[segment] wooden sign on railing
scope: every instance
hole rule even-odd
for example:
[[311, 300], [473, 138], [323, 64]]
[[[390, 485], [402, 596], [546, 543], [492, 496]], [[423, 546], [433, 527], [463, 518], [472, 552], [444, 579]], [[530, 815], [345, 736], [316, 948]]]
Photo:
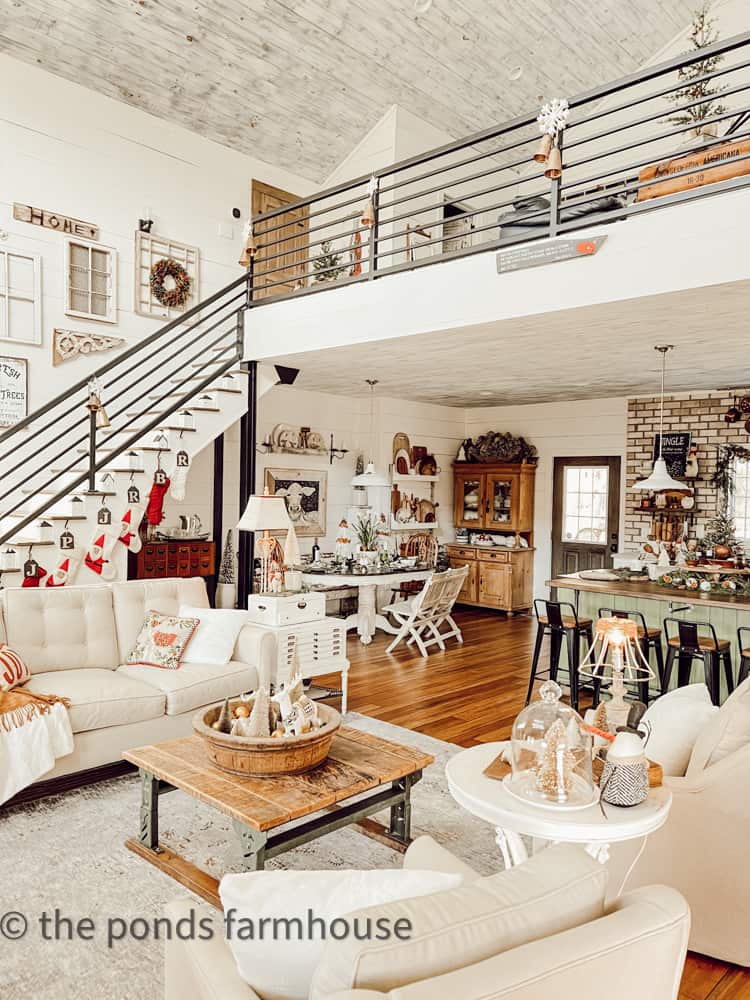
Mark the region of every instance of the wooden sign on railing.
[[91, 240], [97, 240], [99, 235], [99, 227], [93, 224], [44, 209], [18, 203], [13, 204], [13, 217], [17, 220], [57, 231], [69, 235]]
[[676, 158], [645, 167], [639, 174], [639, 182], [647, 181], [653, 178], [657, 182], [640, 188], [637, 193], [638, 202], [687, 190], [750, 173], [750, 158], [740, 159], [750, 154], [750, 139], [742, 139], [708, 147], [704, 150], [692, 151]]

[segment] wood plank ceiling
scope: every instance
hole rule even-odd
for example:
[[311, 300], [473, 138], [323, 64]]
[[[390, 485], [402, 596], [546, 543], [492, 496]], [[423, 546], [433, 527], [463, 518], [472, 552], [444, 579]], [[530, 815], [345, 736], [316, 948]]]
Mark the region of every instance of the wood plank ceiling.
[[6, 0], [0, 4], [0, 51], [181, 125], [225, 145], [321, 182], [392, 103], [398, 103], [456, 138], [536, 107], [544, 97], [578, 92], [634, 70], [686, 29], [696, 0], [606, 0], [598, 5], [579, 0], [384, 0]]

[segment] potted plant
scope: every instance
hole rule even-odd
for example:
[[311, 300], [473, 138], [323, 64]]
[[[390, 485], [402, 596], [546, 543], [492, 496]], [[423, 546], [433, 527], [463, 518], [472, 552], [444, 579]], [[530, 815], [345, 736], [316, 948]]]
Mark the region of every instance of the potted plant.
[[218, 577], [215, 603], [218, 608], [233, 609], [236, 605], [236, 589], [235, 556], [233, 545], [233, 531], [228, 529]]
[[358, 561], [369, 568], [374, 567], [379, 560], [379, 554], [377, 549], [378, 533], [378, 520], [373, 516], [368, 514], [366, 517], [360, 516], [355, 523], [355, 532], [359, 546]]
[[707, 523], [703, 541], [705, 547], [712, 547], [715, 558], [721, 560], [728, 559], [732, 554], [737, 542], [734, 523], [733, 519], [725, 514], [718, 514]]

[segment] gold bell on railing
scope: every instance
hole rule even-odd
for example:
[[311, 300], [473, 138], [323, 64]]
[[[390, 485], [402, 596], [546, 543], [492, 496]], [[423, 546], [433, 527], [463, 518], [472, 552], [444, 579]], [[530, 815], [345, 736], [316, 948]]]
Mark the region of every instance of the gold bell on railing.
[[239, 262], [240, 266], [248, 267], [258, 251], [258, 245], [255, 237], [253, 224], [251, 220], [248, 225], [248, 228]]
[[86, 405], [90, 413], [96, 413], [95, 425], [99, 430], [110, 426], [110, 421], [107, 414], [101, 399], [101, 389], [97, 378], [92, 378], [89, 383], [88, 388], [88, 397]]
[[362, 210], [360, 221], [363, 226], [370, 227], [374, 225], [375, 221], [375, 209], [373, 197], [368, 196]]
[[550, 151], [546, 161], [547, 165], [543, 175], [550, 179], [559, 179], [562, 174], [562, 165], [560, 149], [555, 143]]
[[533, 157], [534, 161], [541, 163], [546, 163], [552, 147], [553, 141], [553, 137], [548, 133], [544, 133], [541, 137], [536, 151]]

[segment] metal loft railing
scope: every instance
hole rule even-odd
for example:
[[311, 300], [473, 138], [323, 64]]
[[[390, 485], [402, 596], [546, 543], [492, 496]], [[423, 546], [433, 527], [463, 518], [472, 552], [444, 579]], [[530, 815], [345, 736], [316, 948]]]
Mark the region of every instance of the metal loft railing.
[[[80, 486], [94, 493], [96, 473], [120, 455], [137, 446], [153, 430], [164, 425], [165, 420], [211, 386], [242, 358], [244, 318], [249, 296], [250, 277], [247, 273], [166, 325], [0, 434], [0, 544], [22, 535], [23, 529]], [[87, 406], [89, 380], [97, 378], [110, 426], [97, 431]]]
[[[532, 157], [539, 140], [535, 111], [503, 124], [375, 171], [374, 222], [370, 227], [361, 220], [371, 178], [366, 175], [256, 217], [255, 290], [261, 300], [295, 297], [451, 259], [616, 220], [750, 183], [750, 32], [644, 70], [569, 100], [570, 116], [561, 138], [562, 176], [550, 182]], [[657, 193], [655, 182], [666, 178], [675, 193]]]

